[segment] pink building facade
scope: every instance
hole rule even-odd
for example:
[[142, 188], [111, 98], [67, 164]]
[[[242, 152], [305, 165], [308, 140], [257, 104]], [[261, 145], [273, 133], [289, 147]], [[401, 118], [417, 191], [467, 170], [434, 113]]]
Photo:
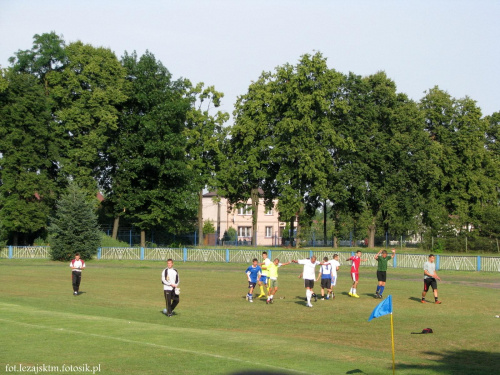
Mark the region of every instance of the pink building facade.
[[[252, 221], [251, 200], [247, 201], [244, 207], [236, 208], [237, 207], [230, 208], [226, 198], [221, 197], [219, 202], [213, 201], [217, 193], [210, 192], [203, 195], [203, 221], [212, 221], [216, 230], [220, 224], [219, 234], [221, 239], [225, 232], [231, 227], [235, 229], [240, 243], [251, 243], [252, 237]], [[258, 207], [257, 240], [257, 245], [268, 246], [280, 245], [283, 231], [285, 227], [285, 223], [279, 221], [279, 214], [275, 207], [277, 202], [273, 202], [275, 206], [270, 210], [265, 208], [263, 199], [260, 199]]]

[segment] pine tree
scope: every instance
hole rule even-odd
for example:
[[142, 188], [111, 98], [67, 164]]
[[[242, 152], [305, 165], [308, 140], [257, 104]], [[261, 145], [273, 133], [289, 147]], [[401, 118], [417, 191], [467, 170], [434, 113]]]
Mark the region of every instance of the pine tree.
[[74, 183], [70, 183], [67, 190], [67, 193], [62, 196], [57, 205], [55, 216], [51, 218], [51, 223], [49, 229], [51, 236], [51, 256], [53, 260], [67, 261], [72, 257], [74, 253], [80, 253], [81, 257], [86, 260], [90, 259], [97, 254], [97, 250], [100, 245], [100, 234], [98, 223], [93, 204], [83, 190]]

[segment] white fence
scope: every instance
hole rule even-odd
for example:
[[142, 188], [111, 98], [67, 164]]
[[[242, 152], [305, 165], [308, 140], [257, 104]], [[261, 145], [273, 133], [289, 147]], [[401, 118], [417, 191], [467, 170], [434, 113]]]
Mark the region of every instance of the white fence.
[[[134, 260], [153, 260], [164, 261], [170, 258], [175, 261], [194, 262], [251, 263], [253, 258], [261, 259], [262, 250], [242, 249], [204, 249], [182, 248], [147, 248], [127, 247], [123, 248], [106, 247], [98, 249], [97, 259]], [[436, 254], [436, 265], [439, 270], [483, 271], [492, 272], [500, 272], [500, 257], [486, 256], [456, 256]], [[281, 262], [287, 262], [293, 259], [303, 259], [315, 255], [320, 261], [325, 257], [332, 259], [334, 254], [338, 254], [341, 265], [347, 263], [346, 260], [355, 252], [347, 251], [324, 251], [279, 249], [275, 250], [269, 249], [268, 254], [271, 259], [279, 258]], [[16, 246], [0, 247], [0, 258], [15, 259], [50, 259], [50, 248], [46, 246], [32, 246], [28, 247]], [[388, 264], [394, 267], [420, 269], [427, 258], [428, 254], [412, 254], [400, 253]], [[360, 263], [362, 267], [376, 267], [377, 263], [374, 258], [375, 253], [364, 252], [362, 257], [368, 261]]]

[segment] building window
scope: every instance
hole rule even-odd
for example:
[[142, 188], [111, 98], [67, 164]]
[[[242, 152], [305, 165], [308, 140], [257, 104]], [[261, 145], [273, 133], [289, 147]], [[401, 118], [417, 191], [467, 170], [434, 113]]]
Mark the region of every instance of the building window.
[[247, 204], [243, 206], [238, 208], [238, 215], [251, 215], [252, 213], [252, 208], [250, 204]]
[[266, 226], [265, 229], [265, 237], [272, 237], [273, 235], [273, 227], [271, 226]]
[[273, 211], [271, 207], [271, 209], [266, 208], [265, 211], [265, 215], [273, 215]]
[[251, 237], [251, 227], [240, 227], [242, 226], [238, 227], [238, 237]]

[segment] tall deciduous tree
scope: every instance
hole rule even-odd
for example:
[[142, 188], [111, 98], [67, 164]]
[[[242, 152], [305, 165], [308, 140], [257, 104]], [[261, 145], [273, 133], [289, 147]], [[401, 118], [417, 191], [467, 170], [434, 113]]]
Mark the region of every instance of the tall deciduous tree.
[[429, 207], [424, 212], [424, 222], [436, 233], [452, 228], [457, 231], [468, 230], [471, 224], [479, 228], [481, 213], [486, 205], [498, 205], [498, 165], [495, 160], [494, 153], [488, 143], [487, 135], [490, 129], [487, 121], [481, 118], [481, 112], [474, 101], [469, 98], [457, 99], [436, 87], [429, 91], [421, 101], [421, 108], [424, 113], [426, 121], [426, 129], [432, 141], [430, 149], [434, 167], [433, 174], [427, 186]]
[[122, 61], [127, 71], [127, 78], [131, 85], [129, 97], [122, 109], [119, 129], [108, 150], [110, 168], [108, 177], [112, 184], [107, 196], [115, 205], [116, 214], [121, 213], [130, 219], [141, 231], [141, 245], [145, 247], [145, 231], [161, 225], [174, 233], [181, 232], [192, 225], [196, 210], [196, 194], [198, 186], [190, 184], [196, 177], [193, 170], [187, 163], [185, 129], [187, 115], [190, 109], [190, 99], [185, 95], [186, 83], [182, 80], [173, 81], [170, 73], [149, 51], [139, 58], [134, 54], [125, 54]]
[[377, 223], [381, 223], [386, 231], [392, 226], [396, 227], [397, 223], [406, 223], [402, 229], [400, 224], [398, 230], [409, 229], [412, 220], [419, 212], [416, 204], [418, 200], [418, 182], [419, 170], [425, 162], [425, 145], [426, 136], [423, 130], [423, 120], [415, 103], [409, 100], [406, 95], [397, 93], [395, 83], [382, 72], [363, 78], [350, 74], [346, 88], [346, 97], [350, 104], [350, 111], [346, 119], [349, 134], [353, 137], [356, 147], [354, 152], [342, 152], [339, 162], [340, 185], [345, 186], [348, 194], [335, 201], [336, 205], [363, 222], [368, 218], [368, 247], [374, 246]]
[[48, 172], [56, 161], [56, 157], [51, 146], [53, 142], [53, 136], [48, 125], [51, 120], [51, 114], [44, 88], [35, 76], [25, 73], [18, 73], [9, 69], [3, 78], [8, 85], [0, 94], [0, 219], [2, 231], [1, 235], [15, 245], [31, 245], [35, 238], [43, 233], [46, 228], [48, 214], [55, 201], [55, 185]]
[[[219, 107], [224, 94], [218, 91], [212, 86], [204, 88], [204, 83], [198, 83], [195, 87], [190, 87], [187, 93], [188, 97], [192, 100], [192, 105], [187, 114], [185, 133], [187, 140], [187, 154], [190, 168], [194, 171], [194, 179], [191, 184], [198, 186], [198, 223], [199, 245], [203, 245], [203, 206], [202, 202], [203, 190], [205, 187], [214, 188], [216, 184], [215, 180], [216, 174], [220, 169], [221, 163], [223, 159], [222, 148], [227, 132], [223, 125], [229, 118], [229, 114], [219, 111], [213, 113], [215, 108]], [[220, 239], [220, 228], [218, 224], [217, 229], [217, 233]]]
[[57, 126], [55, 130], [60, 140], [61, 157], [59, 162], [63, 176], [70, 176], [94, 196], [97, 189], [97, 173], [103, 149], [108, 139], [110, 131], [116, 131], [118, 124], [118, 107], [127, 98], [125, 92], [125, 70], [111, 50], [101, 47], [97, 48], [81, 42], [76, 42], [68, 45], [65, 50], [68, 61], [60, 71], [51, 72], [46, 75], [51, 94], [56, 103], [54, 114]]

